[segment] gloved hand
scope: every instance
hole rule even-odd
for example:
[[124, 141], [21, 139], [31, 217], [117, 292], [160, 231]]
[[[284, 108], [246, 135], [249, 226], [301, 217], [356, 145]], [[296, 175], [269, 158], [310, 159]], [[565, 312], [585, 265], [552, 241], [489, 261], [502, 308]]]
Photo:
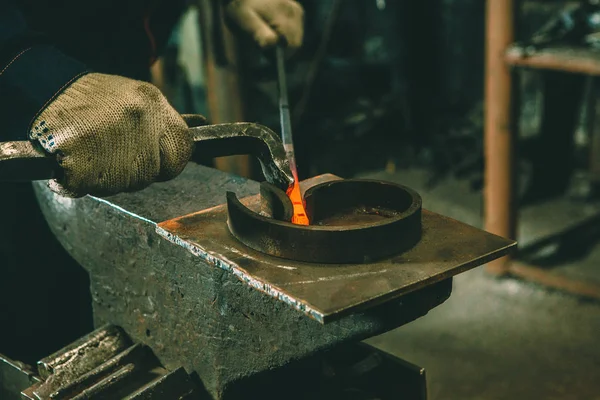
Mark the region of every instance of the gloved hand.
[[251, 35], [258, 44], [263, 48], [275, 45], [281, 36], [285, 39], [289, 47], [296, 48], [301, 46], [303, 38], [303, 18], [304, 12], [302, 6], [297, 2], [293, 0], [226, 0], [225, 8], [225, 12], [227, 19], [240, 29]]
[[170, 105], [159, 89], [148, 83], [112, 75], [90, 73], [78, 79], [45, 108], [34, 122], [30, 132], [30, 139], [39, 142], [48, 153], [55, 154], [64, 171], [64, 176], [57, 181], [50, 181], [49, 186], [56, 193], [71, 197], [79, 197], [87, 194], [105, 196], [124, 191], [132, 191], [141, 189], [156, 181], [164, 181], [176, 177], [184, 168], [191, 156], [193, 148], [193, 140], [183, 119]]

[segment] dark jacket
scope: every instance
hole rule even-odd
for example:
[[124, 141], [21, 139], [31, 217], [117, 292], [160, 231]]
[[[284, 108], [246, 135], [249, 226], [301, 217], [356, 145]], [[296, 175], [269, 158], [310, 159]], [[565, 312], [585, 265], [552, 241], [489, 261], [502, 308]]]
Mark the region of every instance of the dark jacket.
[[0, 141], [11, 140], [25, 140], [30, 124], [40, 111], [71, 82], [90, 71], [118, 74], [140, 79], [147, 78], [148, 68], [165, 44], [174, 25], [184, 6], [184, 0], [0, 0]]
[[[0, 140], [26, 140], [29, 123], [49, 100], [59, 93], [66, 83], [89, 70], [141, 78], [147, 72], [153, 51], [143, 21], [148, 21], [158, 54], [180, 12], [184, 1], [165, 0], [165, 6], [151, 8], [146, 1], [129, 0], [0, 0]], [[87, 274], [62, 248], [49, 230], [36, 202], [31, 185], [2, 182], [0, 195], [0, 353], [31, 364], [92, 330], [91, 298]]]

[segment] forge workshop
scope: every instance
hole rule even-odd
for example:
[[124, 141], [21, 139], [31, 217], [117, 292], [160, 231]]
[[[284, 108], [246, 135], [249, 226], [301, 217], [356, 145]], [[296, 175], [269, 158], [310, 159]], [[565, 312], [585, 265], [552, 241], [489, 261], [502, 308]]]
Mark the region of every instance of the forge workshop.
[[327, 400], [600, 399], [600, 117], [600, 1], [594, 0], [355, 0], [0, 0], [0, 400], [178, 400]]

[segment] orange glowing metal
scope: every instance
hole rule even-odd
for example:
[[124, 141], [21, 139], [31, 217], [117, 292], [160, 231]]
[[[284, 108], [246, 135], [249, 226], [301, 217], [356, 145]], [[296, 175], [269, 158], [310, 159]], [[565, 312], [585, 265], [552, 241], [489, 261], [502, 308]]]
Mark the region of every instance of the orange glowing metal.
[[292, 203], [293, 207], [293, 214], [291, 222], [294, 224], [303, 225], [309, 225], [309, 220], [306, 214], [298, 180], [295, 173], [295, 181], [293, 185], [287, 190], [287, 195], [290, 199]]
[[281, 44], [276, 47], [277, 70], [279, 93], [279, 102], [282, 142], [294, 180], [293, 185], [285, 192], [292, 202], [293, 208], [293, 214], [291, 223], [300, 225], [309, 225], [309, 220], [306, 214], [300, 188], [295, 158], [292, 136], [292, 127], [287, 92], [287, 86], [285, 74], [285, 58], [283, 46]]

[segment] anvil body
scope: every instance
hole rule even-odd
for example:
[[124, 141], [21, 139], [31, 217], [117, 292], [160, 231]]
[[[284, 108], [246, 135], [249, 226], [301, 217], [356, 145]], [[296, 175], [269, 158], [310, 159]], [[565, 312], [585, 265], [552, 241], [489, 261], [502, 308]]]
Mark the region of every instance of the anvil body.
[[241, 197], [258, 193], [258, 183], [191, 163], [178, 179], [154, 185], [140, 192], [123, 194], [104, 199], [93, 198], [71, 199], [56, 196], [41, 183], [35, 183], [36, 194], [51, 229], [65, 248], [90, 275], [95, 325], [113, 324], [123, 327], [134, 340], [149, 345], [166, 368], [184, 367], [190, 374], [197, 374], [208, 392], [215, 399], [227, 398], [227, 389], [237, 381], [276, 368], [326, 349], [386, 332], [422, 316], [449, 297], [452, 287], [451, 278], [439, 281], [423, 288], [323, 325], [277, 299], [260, 292], [229, 272], [156, 234], [158, 223], [222, 204], [227, 190], [234, 191]]

